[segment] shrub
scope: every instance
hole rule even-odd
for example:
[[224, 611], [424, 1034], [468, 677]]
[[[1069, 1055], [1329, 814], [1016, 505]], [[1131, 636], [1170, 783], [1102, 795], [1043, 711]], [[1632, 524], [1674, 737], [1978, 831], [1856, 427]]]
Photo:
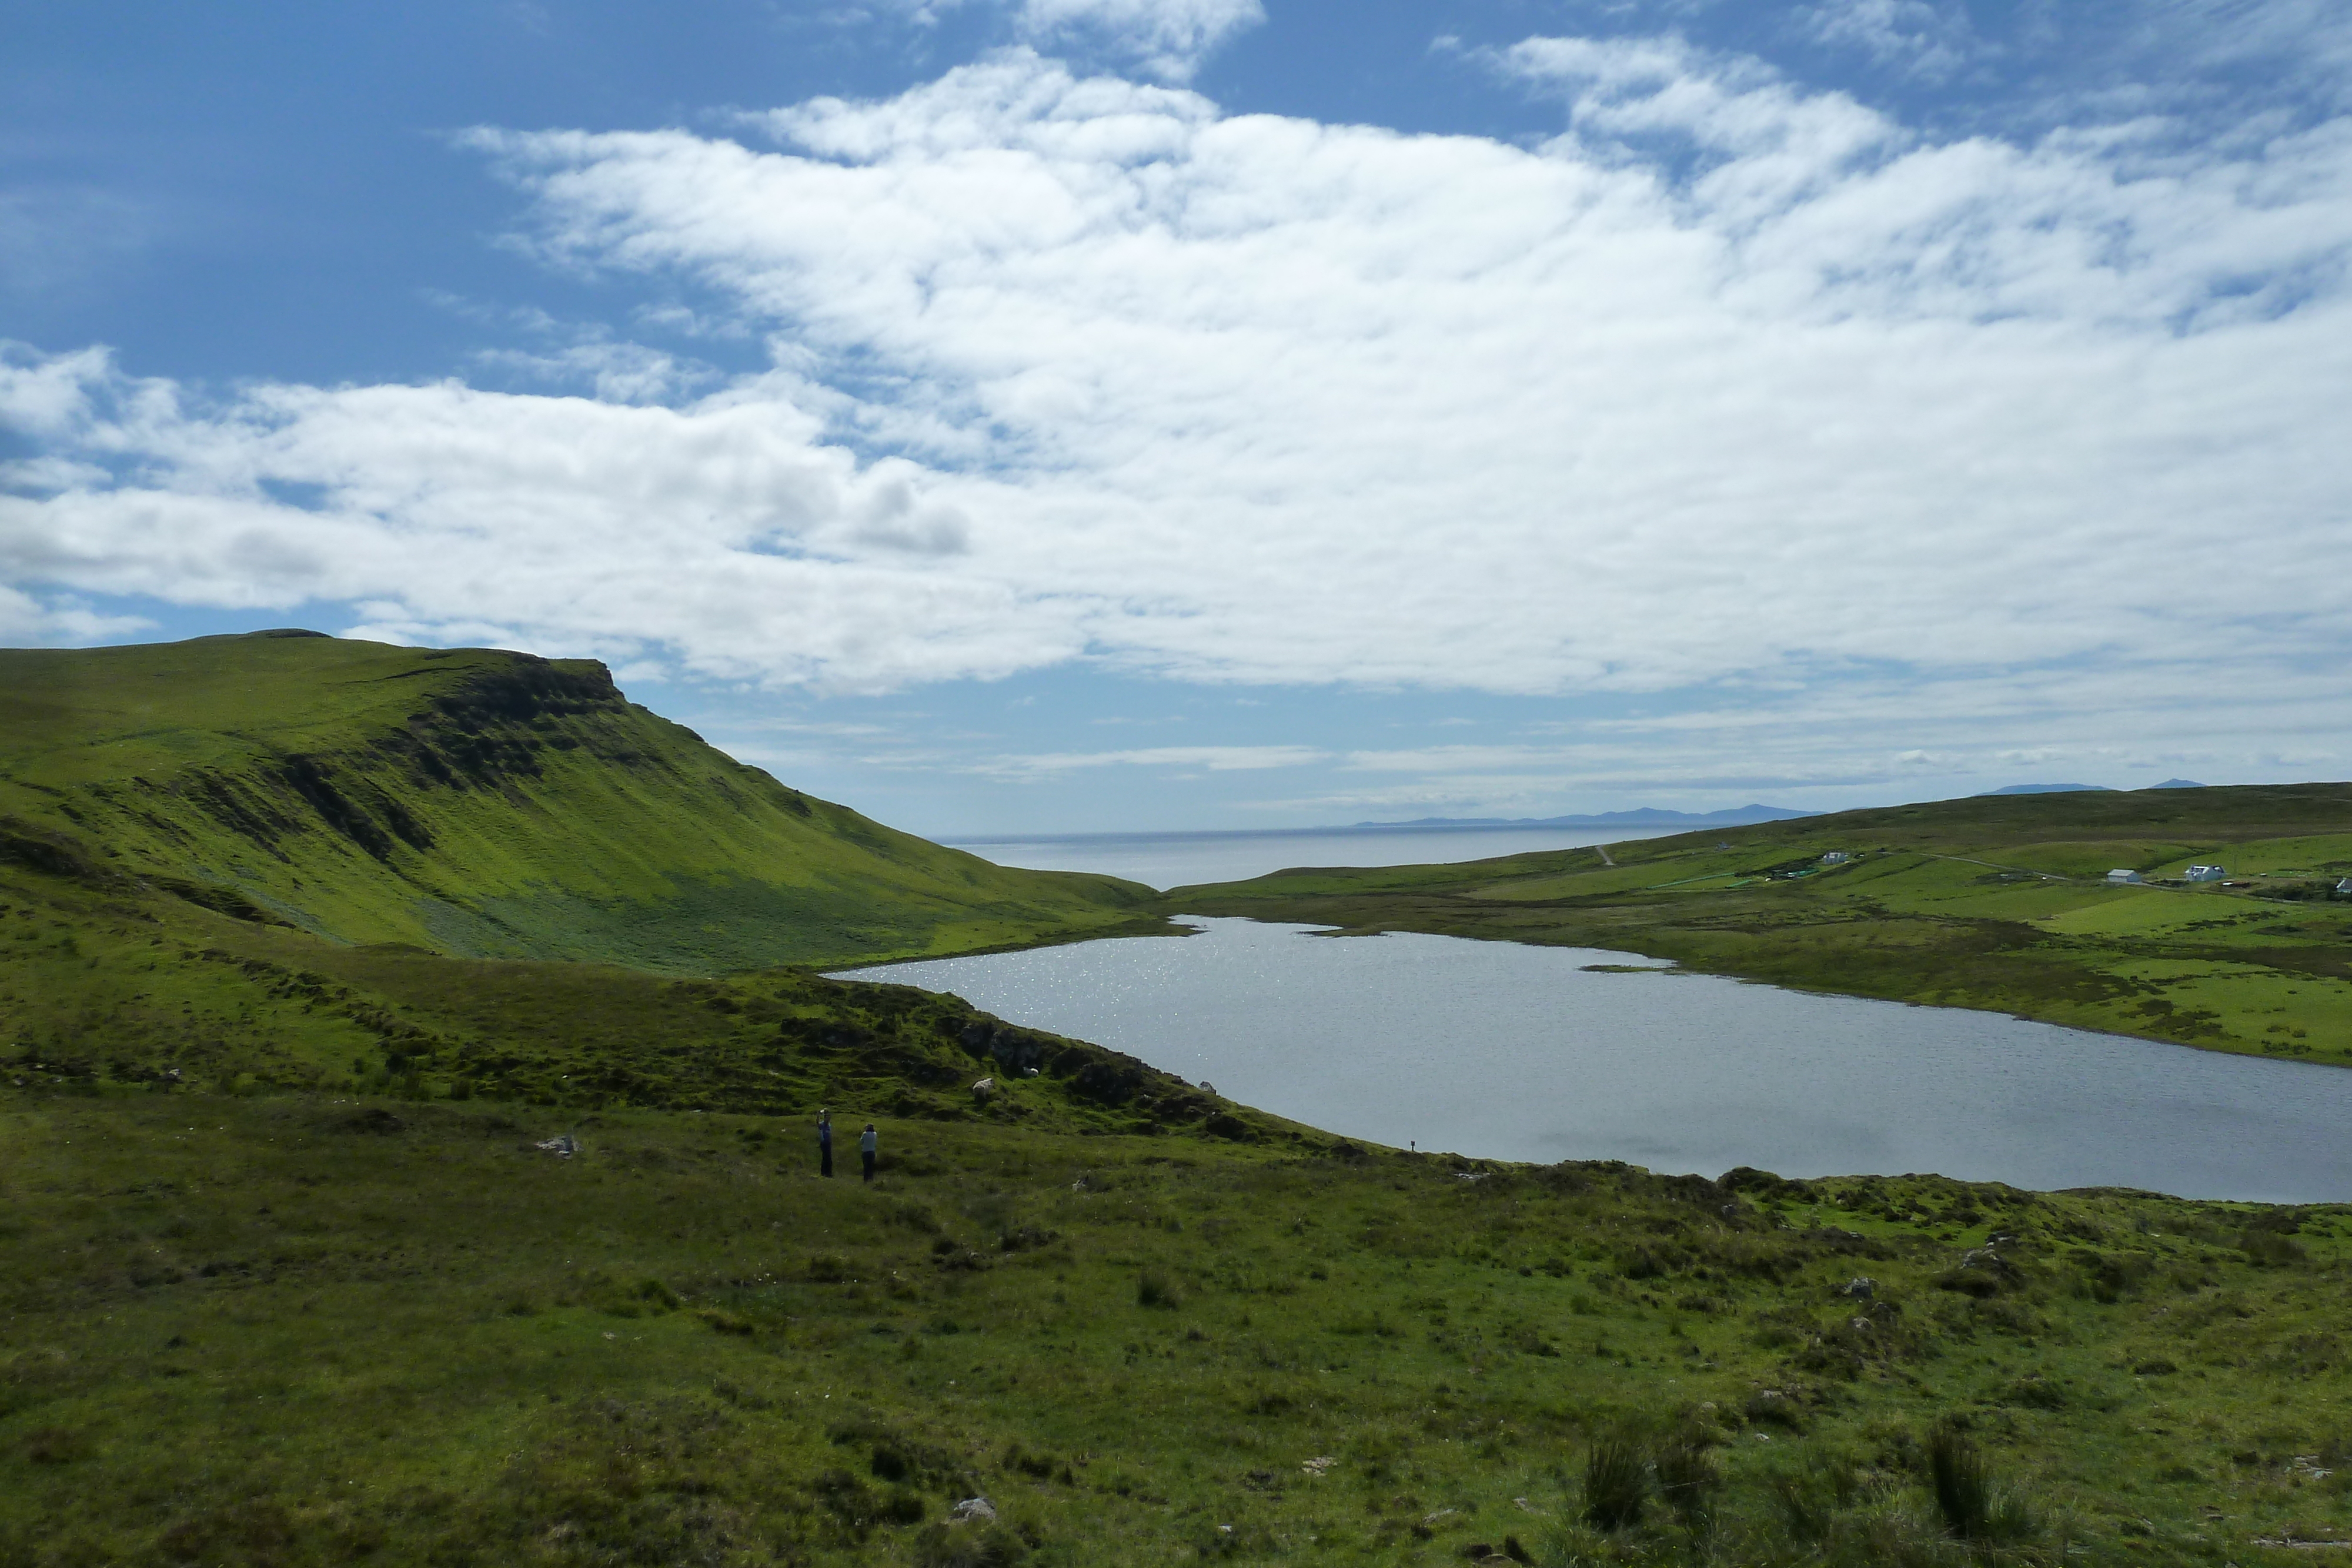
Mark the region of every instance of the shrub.
[[2249, 1260], [2257, 1266], [2270, 1268], [2290, 1267], [2307, 1261], [2308, 1255], [2304, 1246], [2286, 1236], [2261, 1229], [2249, 1228], [2242, 1235], [2239, 1246]]
[[2067, 1389], [2058, 1381], [2037, 1375], [2028, 1375], [2011, 1384], [2001, 1397], [2007, 1403], [2046, 1411], [2057, 1411], [2067, 1407], [2070, 1402]]
[[1040, 1480], [1051, 1479], [1061, 1467], [1060, 1462], [1050, 1455], [1031, 1451], [1015, 1442], [1007, 1446], [1003, 1461], [1006, 1468]]
[[1696, 1533], [1704, 1533], [1713, 1525], [1715, 1495], [1721, 1483], [1721, 1475], [1705, 1442], [1688, 1436], [1675, 1437], [1660, 1445], [1654, 1459], [1661, 1499], [1685, 1526]]
[[1173, 1283], [1158, 1271], [1146, 1270], [1139, 1277], [1136, 1300], [1140, 1307], [1159, 1309], [1172, 1309], [1180, 1304], [1181, 1298]]
[[44, 1465], [66, 1464], [88, 1457], [91, 1450], [86, 1438], [80, 1432], [52, 1426], [35, 1429], [22, 1439], [26, 1458], [34, 1464]]
[[1011, 1568], [1027, 1557], [1028, 1546], [1019, 1535], [999, 1524], [933, 1523], [916, 1538], [913, 1557], [918, 1568]]
[[1672, 1260], [1647, 1247], [1640, 1247], [1619, 1258], [1617, 1262], [1618, 1271], [1626, 1279], [1638, 1281], [1657, 1278], [1670, 1271]]
[[1768, 1472], [1765, 1482], [1787, 1533], [1799, 1542], [1814, 1543], [1830, 1538], [1838, 1512], [1853, 1505], [1861, 1493], [1859, 1471], [1851, 1457], [1836, 1451], [1815, 1451], [1800, 1466], [1782, 1468]]
[[1948, 1533], [1963, 1541], [1979, 1541], [1988, 1536], [1993, 1511], [1993, 1491], [1990, 1466], [1968, 1434], [1948, 1423], [1940, 1423], [1930, 1432], [1926, 1448], [1930, 1481], [1938, 1512]]
[[1649, 1464], [1642, 1444], [1630, 1434], [1615, 1433], [1598, 1439], [1588, 1453], [1584, 1479], [1583, 1518], [1595, 1526], [1608, 1531], [1639, 1523], [1647, 1498]]
[[273, 1499], [241, 1500], [176, 1521], [162, 1533], [157, 1545], [168, 1562], [236, 1561], [272, 1563], [280, 1560], [293, 1543], [293, 1521], [284, 1507]]

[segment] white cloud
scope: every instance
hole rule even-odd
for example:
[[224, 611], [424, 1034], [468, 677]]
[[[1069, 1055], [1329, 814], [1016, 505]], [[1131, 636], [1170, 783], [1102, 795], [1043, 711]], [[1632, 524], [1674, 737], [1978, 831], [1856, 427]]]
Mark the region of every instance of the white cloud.
[[[1068, 657], [1078, 650], [1072, 629], [1042, 619], [1027, 624], [1003, 585], [895, 568], [893, 560], [952, 549], [960, 515], [932, 500], [906, 464], [857, 466], [789, 403], [742, 387], [684, 410], [483, 392], [458, 386], [254, 389], [217, 413], [191, 413], [171, 385], [126, 378], [97, 353], [0, 367], [0, 418], [131, 466], [121, 485], [88, 483], [86, 465], [49, 496], [0, 497], [0, 574], [17, 581], [66, 581], [89, 591], [237, 609], [370, 600], [360, 632], [418, 642], [491, 642], [625, 658], [649, 645], [673, 647], [690, 674], [847, 688], [961, 675], [994, 675]], [[290, 486], [316, 495], [316, 510], [278, 498]]]
[[1136, 65], [1166, 81], [1188, 81], [1207, 55], [1233, 36], [1265, 20], [1261, 0], [1022, 0], [1015, 19], [1024, 36], [1044, 47], [1068, 42], [1100, 49]]
[[1940, 5], [1923, 0], [1823, 0], [1818, 4], [1798, 8], [1791, 19], [1800, 31], [1817, 42], [1860, 50], [1877, 63], [1930, 80], [1947, 78], [1986, 47], [1970, 26], [1965, 8], [1949, 3]]
[[153, 623], [141, 617], [103, 614], [70, 599], [44, 600], [0, 583], [0, 646], [76, 646], [100, 641], [127, 637], [150, 629]]
[[[1188, 82], [1206, 58], [1228, 40], [1266, 20], [1262, 0], [994, 0], [1016, 37], [1045, 51], [1097, 57], [1170, 83]], [[874, 6], [899, 25], [929, 29], [972, 0], [870, 0]], [[838, 14], [842, 21], [864, 21], [873, 14], [863, 5], [845, 8]]]
[[1259, 770], [1306, 766], [1326, 760], [1329, 754], [1315, 748], [1292, 746], [1210, 746], [1202, 747], [1166, 747], [1076, 753], [1059, 753], [998, 756], [971, 765], [968, 770], [1006, 779], [1028, 779], [1108, 767], [1201, 768], [1214, 772]]
[[814, 101], [759, 120], [776, 147], [685, 132], [487, 134], [478, 140], [534, 201], [534, 244], [564, 265], [691, 286], [772, 344], [776, 369], [666, 406], [425, 387], [254, 387], [211, 405], [89, 355], [9, 361], [0, 405], [44, 444], [50, 482], [0, 506], [0, 570], [15, 580], [225, 605], [384, 601], [368, 622], [432, 637], [486, 624], [541, 644], [671, 662], [685, 674], [864, 690], [1079, 659], [1192, 680], [1450, 685], [1522, 693], [1721, 687], [1725, 707], [1770, 713], [1774, 691], [1871, 692], [1899, 714], [2042, 666], [2032, 722], [2062, 725], [2162, 665], [2174, 723], [2343, 660], [2352, 591], [2352, 468], [2335, 409], [2352, 367], [2352, 125], [2333, 120], [2271, 138], [2254, 157], [2186, 156], [2144, 128], [1937, 142], [1843, 96], [1806, 92], [1760, 65], [1666, 40], [1529, 40], [1495, 63], [1568, 104], [1570, 133], [1540, 149], [1220, 112], [1190, 92], [1093, 78], [1016, 51], [881, 102]]
[[0, 294], [24, 298], [69, 297], [89, 293], [97, 281], [115, 272], [148, 247], [166, 225], [164, 213], [111, 192], [80, 186], [42, 186], [17, 179], [13, 189], [0, 191]]

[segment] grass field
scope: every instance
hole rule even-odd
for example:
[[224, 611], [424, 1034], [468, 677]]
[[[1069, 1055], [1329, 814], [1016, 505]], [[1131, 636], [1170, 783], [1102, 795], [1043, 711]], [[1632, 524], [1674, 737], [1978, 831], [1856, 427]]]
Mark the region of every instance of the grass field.
[[[37, 1084], [0, 1090], [0, 1560], [25, 1564], [1463, 1562], [1723, 1563], [2290, 1563], [2348, 1533], [2342, 1462], [2352, 1441], [2341, 1305], [2352, 1211], [2197, 1205], [2129, 1193], [2035, 1195], [1917, 1176], [1786, 1183], [1748, 1172], [1717, 1184], [1609, 1166], [1492, 1167], [1255, 1127], [1244, 1137], [1088, 1135], [997, 1122], [880, 1116], [885, 1165], [875, 1185], [815, 1177], [807, 1119], [419, 1101], [343, 1094], [235, 1096]], [[583, 1152], [564, 1160], [530, 1146], [570, 1126]], [[956, 1502], [986, 1497], [996, 1521], [949, 1522]]]
[[[1282, 872], [1249, 882], [1171, 890], [1163, 909], [1328, 925], [1348, 934], [1398, 930], [1629, 950], [1716, 972], [1811, 989], [1973, 1008], [2221, 1050], [2352, 1065], [2352, 901], [2332, 891], [2352, 868], [2352, 785], [2312, 785], [1982, 798], [1640, 841], [1595, 850], [1551, 852], [1458, 865]], [[2175, 881], [2190, 863], [2225, 864], [2231, 885]], [[2138, 870], [2144, 883], [2110, 886], [2107, 872]]]

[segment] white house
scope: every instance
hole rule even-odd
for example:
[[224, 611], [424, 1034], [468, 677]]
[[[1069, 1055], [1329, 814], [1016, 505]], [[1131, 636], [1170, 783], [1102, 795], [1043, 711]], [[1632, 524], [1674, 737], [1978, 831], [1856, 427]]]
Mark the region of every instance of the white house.
[[1822, 856], [1820, 863], [1826, 865], [1835, 865], [1848, 862], [1853, 857], [1847, 852], [1829, 852]]
[[2126, 868], [2120, 868], [2109, 871], [2105, 879], [2107, 883], [2112, 884], [2140, 883], [2143, 879], [2137, 871]]
[[2337, 894], [2352, 895], [2352, 877], [2347, 877], [2338, 882], [2335, 890]]
[[2194, 864], [2188, 867], [2183, 879], [2189, 883], [2218, 882], [2223, 879], [2226, 873], [2225, 868], [2219, 865]]

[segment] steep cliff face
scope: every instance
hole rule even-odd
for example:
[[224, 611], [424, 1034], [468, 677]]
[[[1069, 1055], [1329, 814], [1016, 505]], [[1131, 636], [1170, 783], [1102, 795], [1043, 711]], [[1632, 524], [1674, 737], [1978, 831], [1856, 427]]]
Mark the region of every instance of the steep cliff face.
[[132, 648], [0, 652], [0, 862], [41, 873], [114, 882], [128, 892], [168, 894], [238, 918], [282, 924], [344, 943], [401, 943], [458, 956], [598, 959], [682, 973], [936, 953], [1106, 929], [1128, 922], [1149, 891], [1106, 878], [1004, 870], [794, 791], [625, 699], [602, 664], [488, 650], [414, 650], [299, 634], [267, 633]]

